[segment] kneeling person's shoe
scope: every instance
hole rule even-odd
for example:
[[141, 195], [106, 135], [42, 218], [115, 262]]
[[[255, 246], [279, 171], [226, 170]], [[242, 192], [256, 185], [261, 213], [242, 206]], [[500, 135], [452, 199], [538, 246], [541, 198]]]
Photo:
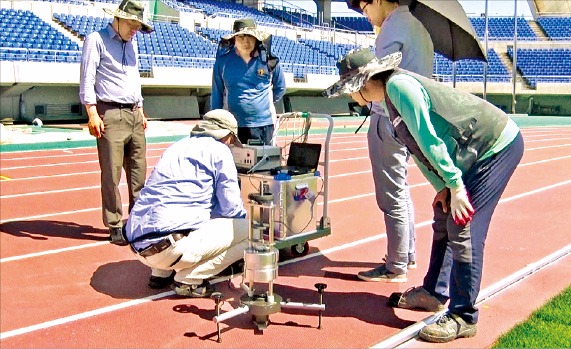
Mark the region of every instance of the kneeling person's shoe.
[[421, 286], [410, 288], [403, 293], [397, 292], [391, 294], [389, 298], [389, 306], [397, 308], [412, 309], [418, 309], [435, 312], [445, 309], [445, 306], [440, 301]]
[[170, 276], [166, 277], [151, 276], [149, 280], [148, 286], [153, 289], [162, 289], [170, 285], [174, 282], [174, 277], [176, 273], [174, 270], [173, 270]]
[[419, 333], [420, 338], [426, 341], [438, 343], [443, 343], [452, 341], [457, 338], [470, 337], [476, 336], [477, 328], [476, 324], [468, 323], [459, 316], [451, 313], [446, 313], [438, 321], [423, 328]]
[[382, 263], [379, 267], [367, 271], [359, 272], [357, 276], [359, 279], [367, 281], [380, 281], [394, 283], [402, 283], [407, 282], [407, 274], [399, 274], [393, 273], [387, 269], [386, 264]]
[[173, 288], [176, 294], [184, 297], [199, 298], [203, 298], [210, 297], [215, 290], [213, 286], [206, 280], [202, 280], [204, 281], [200, 284], [187, 284], [175, 282], [173, 285]]
[[111, 227], [109, 228], [110, 234], [110, 242], [113, 244], [121, 246], [125, 246], [129, 244], [124, 235], [123, 228], [121, 227]]

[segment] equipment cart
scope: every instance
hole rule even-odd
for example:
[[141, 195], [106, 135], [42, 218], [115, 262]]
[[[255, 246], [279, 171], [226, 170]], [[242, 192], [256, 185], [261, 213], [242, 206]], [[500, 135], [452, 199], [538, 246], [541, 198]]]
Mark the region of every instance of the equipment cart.
[[[275, 248], [290, 254], [294, 257], [305, 256], [309, 251], [309, 240], [320, 238], [331, 234], [331, 226], [328, 214], [329, 156], [330, 141], [333, 129], [333, 120], [330, 115], [301, 112], [292, 112], [278, 115], [274, 136], [274, 143], [281, 148], [281, 157], [277, 167], [267, 168], [263, 171], [240, 173], [241, 191], [244, 202], [249, 202], [248, 195], [255, 192], [261, 193], [266, 192], [273, 194], [273, 201], [276, 208], [274, 212]], [[290, 166], [285, 166], [287, 152], [293, 143], [308, 143], [310, 128], [318, 122], [314, 119], [321, 119], [327, 121], [325, 136], [322, 149], [324, 155], [318, 157], [323, 172], [318, 168], [306, 173]], [[322, 205], [317, 204], [318, 196], [322, 196]], [[252, 219], [259, 221], [265, 217], [256, 216]], [[321, 138], [321, 133], [313, 138]], [[323, 214], [318, 219], [319, 210]], [[258, 165], [264, 160], [261, 156]], [[318, 210], [319, 205], [322, 209]], [[254, 163], [252, 168], [256, 167]]]
[[[333, 128], [333, 121], [330, 115], [303, 113], [287, 113], [279, 116], [273, 142], [285, 145], [281, 149], [289, 148], [287, 166], [283, 168], [280, 147], [272, 146], [245, 147], [235, 150], [234, 158], [236, 163], [251, 167], [248, 173], [240, 175], [241, 193], [247, 203], [249, 224], [248, 245], [244, 252], [244, 271], [242, 278], [241, 287], [245, 292], [240, 298], [240, 305], [232, 310], [222, 313], [221, 307], [223, 295], [218, 292], [213, 294], [216, 314], [213, 319], [217, 326], [217, 342], [221, 343], [221, 334], [220, 323], [242, 314], [249, 314], [257, 328], [262, 331], [270, 324], [269, 316], [285, 309], [293, 309], [319, 312], [319, 320], [317, 328], [322, 329], [322, 314], [325, 309], [323, 294], [327, 285], [323, 283], [315, 283], [319, 298], [319, 303], [307, 303], [293, 302], [288, 298], [284, 299], [273, 291], [274, 280], [278, 277], [279, 250], [290, 249], [293, 256], [301, 256], [307, 254], [309, 250], [308, 241], [331, 234], [330, 220], [327, 214], [329, 159], [329, 143]], [[318, 170], [321, 151], [321, 143], [307, 143], [312, 118], [324, 118], [329, 122], [324, 142], [323, 176]], [[284, 136], [279, 128], [285, 124], [293, 123], [303, 124], [300, 132], [288, 130]], [[323, 197], [321, 218], [317, 221], [315, 212], [319, 195]], [[310, 164], [309, 166], [291, 166], [295, 163]], [[317, 181], [321, 177], [322, 187], [318, 190]], [[275, 161], [276, 153], [279, 160]], [[296, 153], [291, 151], [297, 149]]]

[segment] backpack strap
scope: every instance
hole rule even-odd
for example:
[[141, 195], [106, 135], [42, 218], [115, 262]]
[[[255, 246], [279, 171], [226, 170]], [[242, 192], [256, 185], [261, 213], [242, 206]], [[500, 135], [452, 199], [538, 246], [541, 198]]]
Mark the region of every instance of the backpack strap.
[[265, 57], [269, 72], [272, 73], [275, 68], [279, 62], [279, 58], [273, 54], [271, 47], [272, 45], [273, 35], [269, 35], [261, 44], [260, 46], [260, 50], [265, 52], [266, 57]]

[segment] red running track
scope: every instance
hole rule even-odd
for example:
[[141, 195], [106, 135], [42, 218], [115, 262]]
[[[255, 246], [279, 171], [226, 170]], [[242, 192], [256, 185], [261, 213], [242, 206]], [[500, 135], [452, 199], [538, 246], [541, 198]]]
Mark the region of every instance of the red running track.
[[[407, 284], [366, 283], [355, 278], [356, 272], [376, 266], [386, 251], [383, 219], [376, 205], [366, 146], [366, 134], [334, 134], [331, 143], [329, 210], [333, 234], [310, 242], [310, 254], [304, 258], [289, 260], [280, 267], [274, 290], [278, 294], [295, 302], [316, 303], [319, 299], [313, 284], [321, 281], [328, 285], [324, 295], [323, 329], [317, 329], [317, 315], [313, 312], [288, 310], [270, 315], [271, 323], [264, 332], [256, 331], [249, 315], [240, 315], [222, 323], [222, 343], [216, 343], [214, 300], [178, 298], [168, 289], [157, 291], [146, 288], [150, 270], [135, 259], [129, 248], [111, 245], [106, 240], [107, 233], [101, 223], [98, 162], [95, 148], [3, 153], [0, 159], [1, 175], [12, 179], [0, 181], [0, 243], [1, 348], [166, 347], [250, 348], [257, 347], [292, 348], [360, 348], [381, 345], [407, 332], [407, 327], [429, 317], [430, 313], [390, 308], [386, 305], [389, 294], [420, 284], [427, 266], [431, 241], [431, 204], [434, 192], [414, 165], [409, 168], [409, 178], [416, 212], [418, 269], [409, 272]], [[477, 336], [438, 346], [459, 348], [488, 347], [500, 335], [571, 283], [571, 236], [568, 221], [571, 198], [571, 128], [523, 128], [526, 147], [524, 157], [502, 198], [491, 225], [486, 250], [482, 293], [491, 296], [480, 303], [481, 314]], [[238, 306], [240, 276], [215, 284], [224, 295], [223, 312]], [[150, 171], [168, 144], [149, 144], [147, 153]], [[429, 343], [412, 340], [403, 345], [409, 347], [432, 347]], [[323, 141], [323, 136], [311, 136], [309, 141]]]

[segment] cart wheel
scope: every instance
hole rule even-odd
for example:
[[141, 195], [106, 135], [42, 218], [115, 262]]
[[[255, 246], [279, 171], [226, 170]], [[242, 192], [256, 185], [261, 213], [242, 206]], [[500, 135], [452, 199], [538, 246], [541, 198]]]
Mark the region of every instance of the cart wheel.
[[307, 255], [309, 251], [309, 244], [310, 243], [306, 242], [302, 244], [298, 244], [291, 246], [291, 252], [294, 258], [295, 257], [299, 257]]

